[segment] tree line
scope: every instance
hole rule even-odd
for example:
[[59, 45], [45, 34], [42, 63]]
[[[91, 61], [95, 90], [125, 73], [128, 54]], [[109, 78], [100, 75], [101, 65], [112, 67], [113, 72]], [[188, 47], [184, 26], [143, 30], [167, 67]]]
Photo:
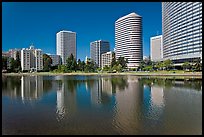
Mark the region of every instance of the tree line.
[[[123, 57], [119, 57], [116, 61], [115, 54], [114, 52], [113, 55], [112, 61], [110, 66], [104, 66], [103, 68], [99, 68], [95, 62], [93, 61], [94, 60], [85, 62], [80, 60], [81, 59], [76, 60], [72, 54], [66, 59], [66, 63], [62, 65], [52, 66], [52, 59], [49, 55], [45, 54], [43, 54], [43, 70], [41, 71], [47, 72], [51, 71], [52, 72], [61, 72], [66, 73], [79, 71], [86, 72], [95, 72], [102, 71], [115, 73], [113, 72], [121, 72], [125, 70], [127, 70], [127, 66], [128, 60]], [[170, 59], [166, 60], [162, 61], [164, 62], [159, 61], [155, 62], [150, 60], [150, 58], [141, 61], [138, 68], [134, 68], [130, 70], [139, 71], [149, 71], [166, 70], [170, 70], [175, 69], [175, 67]], [[6, 70], [8, 72], [20, 72], [21, 70], [20, 54], [17, 50], [16, 59], [9, 57], [2, 56], [2, 70]], [[202, 64], [200, 59], [197, 59], [194, 63], [186, 62], [183, 63], [182, 68], [184, 70], [201, 71], [202, 69]]]
[[[170, 70], [175, 70], [175, 67], [173, 62], [169, 59], [163, 61], [159, 61], [155, 62], [156, 61], [151, 61], [150, 58], [149, 59], [145, 59], [141, 61], [138, 68], [136, 69], [139, 71], [150, 71], [165, 70], [169, 71]], [[182, 63], [182, 66], [181, 64], [180, 69], [184, 70], [187, 71], [185, 70], [192, 71], [201, 71], [202, 69], [202, 64], [200, 59], [196, 59], [194, 62], [190, 62], [192, 63], [185, 61], [187, 62]]]

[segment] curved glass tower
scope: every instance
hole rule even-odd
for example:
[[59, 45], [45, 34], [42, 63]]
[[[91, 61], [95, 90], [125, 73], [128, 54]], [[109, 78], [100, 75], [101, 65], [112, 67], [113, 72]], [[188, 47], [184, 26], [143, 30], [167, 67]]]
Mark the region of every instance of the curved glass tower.
[[138, 15], [135, 13], [131, 13], [118, 19], [115, 23], [115, 45], [116, 59], [120, 58], [118, 57], [123, 57], [126, 59], [128, 59], [127, 67], [130, 68], [134, 68], [139, 66], [140, 61], [141, 61], [143, 56], [142, 45], [142, 17]]
[[174, 61], [176, 63], [182, 63], [186, 61], [191, 61], [196, 58], [201, 58], [202, 54], [202, 2], [163, 2], [162, 5], [162, 21], [163, 43], [163, 55], [164, 59], [170, 59]]

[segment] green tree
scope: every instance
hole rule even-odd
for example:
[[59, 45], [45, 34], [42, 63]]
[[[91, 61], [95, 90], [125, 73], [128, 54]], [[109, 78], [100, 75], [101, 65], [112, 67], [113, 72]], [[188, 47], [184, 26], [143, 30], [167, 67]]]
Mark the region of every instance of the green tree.
[[155, 63], [155, 68], [158, 70], [162, 70], [163, 68], [163, 63], [159, 61]]
[[190, 69], [191, 66], [189, 62], [185, 62], [182, 64], [183, 70]]
[[141, 60], [139, 64], [138, 70], [143, 70], [146, 65], [144, 60]]
[[92, 62], [88, 62], [85, 66], [85, 70], [84, 68], [85, 72], [95, 72], [97, 70], [97, 66], [95, 62], [94, 61], [90, 61]]
[[9, 65], [10, 67], [9, 68], [10, 72], [14, 72], [15, 70], [16, 63], [14, 59], [15, 58], [9, 58]]
[[78, 59], [77, 64], [77, 69], [80, 71], [82, 71], [82, 63], [80, 59]]
[[85, 64], [86, 65], [84, 61], [82, 61], [81, 66], [83, 72], [85, 68]]
[[15, 69], [17, 69], [17, 71], [21, 71], [21, 66], [20, 55], [20, 51], [17, 51], [16, 56], [16, 62], [15, 60], [16, 64]]
[[2, 70], [5, 69], [3, 70], [7, 70], [7, 65], [8, 57], [2, 56]]
[[166, 59], [163, 63], [164, 66], [162, 67], [165, 67], [167, 71], [168, 70], [171, 69], [173, 65], [171, 60], [169, 58], [167, 61]]
[[62, 73], [67, 72], [67, 68], [66, 65], [59, 65], [57, 71], [58, 72], [64, 72]]
[[50, 71], [51, 69], [52, 60], [50, 56], [46, 54], [43, 54], [43, 71]]
[[111, 63], [111, 68], [115, 65], [117, 65], [117, 62], [115, 57], [115, 53], [113, 51], [113, 57]]
[[128, 60], [123, 57], [119, 57], [117, 61], [118, 66], [119, 64], [123, 67], [121, 68], [124, 69], [127, 67]]
[[197, 59], [194, 65], [193, 64], [193, 69], [197, 71], [201, 71], [202, 70], [202, 66], [201, 59]]
[[67, 59], [66, 62], [66, 66], [69, 72], [70, 71], [75, 71], [76, 73], [77, 68], [77, 64], [76, 60], [73, 55], [72, 53]]
[[109, 71], [110, 69], [110, 67], [106, 65], [103, 67], [103, 71]]
[[152, 71], [153, 69], [154, 68], [150, 65], [146, 65], [148, 66], [145, 66], [143, 70], [148, 71]]

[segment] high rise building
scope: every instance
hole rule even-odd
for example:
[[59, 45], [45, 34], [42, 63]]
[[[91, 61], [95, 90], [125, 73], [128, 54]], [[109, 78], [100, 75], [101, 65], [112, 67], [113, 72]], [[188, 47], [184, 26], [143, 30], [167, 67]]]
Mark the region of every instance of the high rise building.
[[192, 61], [197, 58], [201, 58], [202, 54], [202, 2], [163, 2], [162, 5], [162, 21], [163, 43], [163, 56], [165, 60], [168, 59], [172, 60], [175, 64], [180, 65], [184, 62], [187, 61]]
[[150, 52], [151, 60], [154, 61], [161, 61], [163, 57], [163, 52], [162, 39], [162, 35], [158, 35], [160, 36], [151, 37], [150, 40], [151, 43], [150, 48]]
[[123, 57], [126, 59], [128, 59], [127, 67], [130, 68], [134, 68], [139, 66], [140, 61], [141, 61], [143, 56], [142, 43], [142, 17], [135, 13], [131, 13], [118, 19], [115, 23], [115, 47], [116, 59], [120, 58], [118, 57]]
[[90, 53], [91, 59], [99, 66], [97, 67], [101, 67], [101, 56], [102, 54], [107, 52], [110, 51], [110, 45], [108, 41], [100, 40], [92, 42], [90, 44]]
[[58, 32], [56, 35], [56, 47], [57, 55], [60, 55], [62, 59], [62, 64], [66, 64], [66, 60], [72, 53], [76, 60], [77, 56], [76, 51], [76, 33], [71, 31], [66, 31], [65, 30]]
[[42, 50], [40, 49], [34, 49], [34, 47], [32, 44], [29, 49], [27, 48], [25, 49], [24, 47], [21, 51], [21, 67], [23, 71], [26, 70], [28, 71], [33, 70], [38, 71], [43, 69], [43, 57]]
[[110, 51], [109, 52], [103, 53], [101, 57], [102, 63], [101, 62], [102, 68], [106, 66], [110, 66], [114, 55], [114, 53]]

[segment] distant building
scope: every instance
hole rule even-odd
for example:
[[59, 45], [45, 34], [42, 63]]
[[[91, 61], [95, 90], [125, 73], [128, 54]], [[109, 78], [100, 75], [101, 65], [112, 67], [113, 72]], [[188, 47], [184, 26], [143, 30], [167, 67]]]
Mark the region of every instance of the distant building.
[[56, 35], [56, 48], [57, 52], [56, 54], [61, 56], [62, 62], [62, 64], [66, 64], [66, 60], [72, 53], [75, 59], [77, 58], [76, 49], [76, 32], [68, 31], [63, 30], [63, 31], [58, 32]]
[[90, 57], [89, 59], [86, 55], [85, 62], [85, 64], [87, 64], [91, 62], [92, 61]]
[[98, 41], [91, 42], [90, 45], [90, 49], [91, 59], [99, 66], [97, 67], [101, 67], [101, 56], [102, 54], [107, 52], [110, 51], [110, 45], [108, 41], [100, 40], [96, 40]]
[[163, 52], [162, 39], [162, 35], [158, 35], [160, 36], [151, 37], [150, 40], [150, 44], [151, 42], [150, 46], [150, 50], [151, 60], [154, 61], [161, 61], [163, 57]]
[[46, 54], [50, 56], [52, 60], [52, 64], [50, 65], [55, 66], [62, 64], [61, 63], [61, 59], [60, 55], [50, 54]]
[[8, 51], [9, 57], [14, 58], [14, 60], [16, 60], [17, 54], [18, 51], [19, 53], [19, 57], [21, 60], [21, 49], [18, 49], [14, 48], [16, 49], [11, 49]]
[[3, 52], [2, 50], [2, 57], [9, 57], [9, 55], [10, 57], [9, 52]]
[[24, 47], [21, 51], [21, 65], [22, 71], [26, 70], [27, 71], [33, 70], [34, 71], [38, 71], [43, 69], [43, 57], [42, 50], [40, 49], [34, 49], [34, 47], [32, 44], [29, 49], [27, 48], [25, 49]]
[[111, 64], [114, 54], [113, 52], [109, 51], [110, 52], [103, 53], [101, 57], [102, 63], [102, 68], [104, 68], [106, 66], [111, 66]]
[[143, 56], [143, 60], [147, 60], [149, 58], [147, 56]]
[[140, 61], [141, 61], [143, 56], [142, 37], [142, 17], [135, 13], [131, 13], [118, 19], [115, 23], [115, 47], [116, 59], [120, 58], [118, 57], [123, 57], [126, 59], [128, 59], [127, 67], [130, 68], [134, 68], [139, 66]]

